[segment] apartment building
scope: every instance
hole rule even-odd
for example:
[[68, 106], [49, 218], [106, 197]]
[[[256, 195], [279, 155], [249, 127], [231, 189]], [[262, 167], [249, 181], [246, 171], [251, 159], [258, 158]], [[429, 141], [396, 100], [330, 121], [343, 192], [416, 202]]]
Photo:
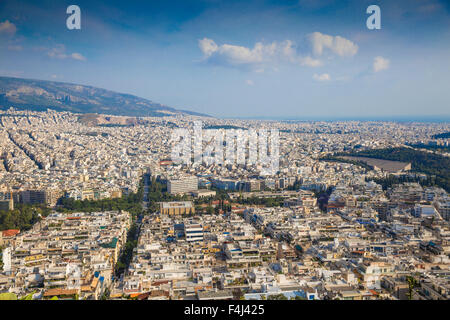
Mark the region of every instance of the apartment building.
[[203, 227], [201, 224], [195, 223], [187, 223], [189, 224], [185, 224], [184, 229], [185, 237], [187, 242], [203, 241]]
[[170, 194], [176, 194], [192, 192], [198, 190], [198, 178], [194, 176], [190, 176], [192, 177], [185, 177], [177, 179], [168, 179], [167, 182], [167, 189]]
[[14, 210], [14, 203], [13, 199], [10, 199], [6, 200], [0, 200], [0, 210], [6, 211], [13, 210]]

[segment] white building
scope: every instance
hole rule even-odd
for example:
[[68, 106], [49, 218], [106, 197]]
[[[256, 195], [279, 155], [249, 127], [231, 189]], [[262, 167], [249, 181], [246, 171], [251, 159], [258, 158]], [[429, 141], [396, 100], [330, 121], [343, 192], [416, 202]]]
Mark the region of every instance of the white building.
[[194, 176], [190, 177], [188, 177], [177, 179], [169, 179], [167, 182], [167, 188], [169, 193], [172, 194], [186, 193], [198, 190], [198, 178]]
[[203, 226], [200, 224], [186, 224], [185, 227], [185, 233], [186, 241], [190, 242], [199, 241], [203, 241]]

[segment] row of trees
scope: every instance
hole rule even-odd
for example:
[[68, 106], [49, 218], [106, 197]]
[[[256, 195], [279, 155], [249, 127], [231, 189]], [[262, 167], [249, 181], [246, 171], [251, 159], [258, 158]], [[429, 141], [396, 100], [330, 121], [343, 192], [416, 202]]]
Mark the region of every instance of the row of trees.
[[446, 152], [450, 151], [450, 146], [440, 145], [431, 145], [420, 143], [416, 144], [407, 144], [410, 146], [414, 148], [419, 148], [431, 150], [441, 152]]
[[399, 176], [391, 175], [390, 175], [384, 178], [366, 178], [366, 181], [373, 181], [382, 186], [383, 190], [386, 190], [394, 185], [401, 184], [407, 182], [416, 182], [423, 186], [427, 187], [430, 186], [435, 186], [436, 184], [436, 177], [431, 177], [427, 176], [426, 180], [420, 177], [415, 177], [404, 175]]
[[[198, 211], [209, 214], [217, 213], [221, 210], [227, 212], [231, 211], [232, 207], [230, 203], [232, 202], [226, 190], [214, 190], [218, 193], [214, 196], [197, 199], [195, 201], [196, 207], [196, 211]], [[259, 205], [267, 207], [278, 207], [284, 205], [284, 199], [280, 197], [272, 198], [260, 198], [255, 196], [246, 198], [245, 199], [241, 194], [236, 200], [237, 203], [243, 205]], [[212, 201], [219, 201], [218, 205], [215, 206], [215, 209], [212, 205]], [[199, 206], [202, 204], [208, 204], [207, 208]]]
[[143, 210], [142, 206], [143, 194], [143, 182], [141, 181], [137, 192], [124, 196], [120, 198], [109, 199], [93, 200], [76, 200], [72, 198], [61, 198], [59, 201], [59, 208], [57, 208], [57, 211], [66, 213], [80, 211], [84, 212], [107, 211], [111, 211], [122, 210], [130, 212], [134, 216], [141, 214]]
[[272, 198], [265, 198], [253, 197], [243, 198], [241, 195], [237, 200], [238, 204], [249, 205], [261, 205], [267, 207], [278, 207], [283, 206], [284, 202], [284, 199], [280, 197]]
[[[134, 216], [141, 214], [143, 210], [142, 206], [143, 192], [143, 184], [142, 181], [137, 192], [129, 194], [129, 195], [114, 199], [90, 200], [75, 200], [71, 198], [61, 198], [58, 203], [57, 211], [66, 213], [80, 211], [86, 212], [103, 211], [124, 210], [129, 212]], [[17, 229], [24, 231], [31, 229], [31, 228], [35, 222], [39, 221], [39, 217], [46, 217], [51, 213], [51, 209], [42, 204], [38, 205], [34, 205], [16, 204], [14, 210], [5, 211], [0, 209], [0, 230]]]
[[123, 248], [120, 256], [116, 264], [115, 268], [115, 272], [116, 276], [118, 276], [125, 271], [128, 267], [132, 259], [133, 253], [134, 248], [136, 248], [139, 234], [139, 227], [134, 221], [133, 223], [128, 231], [127, 236], [127, 240]]
[[51, 213], [50, 209], [43, 206], [36, 206], [20, 204], [17, 204], [15, 210], [5, 211], [0, 211], [0, 230], [17, 229], [23, 231], [31, 229], [34, 223], [38, 222], [40, 216], [45, 217]]
[[142, 205], [140, 201], [136, 201], [134, 195], [129, 196], [125, 196], [120, 198], [113, 199], [91, 200], [75, 200], [71, 198], [62, 198], [59, 203], [61, 207], [58, 208], [57, 211], [66, 213], [71, 212], [81, 211], [86, 212], [105, 211], [124, 210], [129, 212], [134, 215], [139, 214], [142, 210]]

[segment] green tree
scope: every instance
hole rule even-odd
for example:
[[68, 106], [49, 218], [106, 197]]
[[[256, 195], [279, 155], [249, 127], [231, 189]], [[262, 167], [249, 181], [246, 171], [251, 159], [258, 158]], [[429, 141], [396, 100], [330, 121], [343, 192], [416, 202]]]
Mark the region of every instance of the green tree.
[[415, 289], [418, 285], [418, 282], [414, 276], [407, 276], [406, 279], [408, 283], [408, 295], [407, 293], [408, 300], [412, 300], [414, 295], [414, 287]]

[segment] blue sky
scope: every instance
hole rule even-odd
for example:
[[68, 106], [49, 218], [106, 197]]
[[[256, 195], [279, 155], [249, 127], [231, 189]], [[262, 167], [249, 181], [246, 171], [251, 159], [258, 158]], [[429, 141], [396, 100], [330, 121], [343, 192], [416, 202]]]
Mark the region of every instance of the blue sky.
[[[1, 0], [0, 5], [0, 75], [42, 79], [86, 84], [136, 95], [178, 108], [211, 114], [220, 117], [247, 117], [307, 119], [420, 117], [425, 116], [450, 118], [450, 2], [445, 0], [376, 1], [372, 0], [220, 1], [216, 0], [190, 1], [80, 1], [39, 1]], [[367, 30], [366, 25], [366, 7], [375, 3], [381, 7], [381, 30]], [[81, 9], [81, 30], [67, 30], [66, 25], [66, 7], [76, 3]]]

